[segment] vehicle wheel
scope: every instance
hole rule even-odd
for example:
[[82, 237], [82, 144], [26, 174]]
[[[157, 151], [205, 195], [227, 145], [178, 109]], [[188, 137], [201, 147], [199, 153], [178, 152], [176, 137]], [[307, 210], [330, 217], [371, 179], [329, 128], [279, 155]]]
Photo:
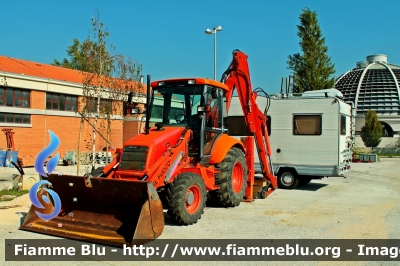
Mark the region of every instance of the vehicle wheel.
[[243, 153], [240, 149], [233, 147], [227, 154], [223, 161], [215, 167], [222, 172], [215, 176], [216, 181], [216, 185], [220, 186], [219, 190], [210, 191], [211, 196], [213, 200], [217, 205], [225, 207], [231, 207], [238, 206], [243, 199], [246, 190], [247, 178], [247, 167], [245, 158]]
[[169, 206], [166, 198], [166, 189], [162, 188], [163, 189], [157, 190], [157, 192], [162, 203], [163, 209], [168, 209]]
[[168, 187], [166, 193], [166, 200], [168, 204], [168, 213], [171, 219], [178, 224], [185, 225], [190, 225], [197, 222], [201, 217], [204, 211], [206, 198], [206, 188], [203, 179], [197, 174], [189, 172], [186, 172], [179, 175]]
[[299, 179], [299, 185], [305, 185], [309, 183], [312, 179], [312, 178], [307, 177], [303, 177]]
[[267, 196], [266, 192], [267, 193], [266, 191], [261, 191], [259, 194], [259, 198], [261, 199], [265, 199]]
[[299, 180], [296, 174], [293, 172], [289, 170], [283, 170], [278, 176], [278, 183], [280, 188], [287, 189], [293, 189], [297, 187], [299, 183]]

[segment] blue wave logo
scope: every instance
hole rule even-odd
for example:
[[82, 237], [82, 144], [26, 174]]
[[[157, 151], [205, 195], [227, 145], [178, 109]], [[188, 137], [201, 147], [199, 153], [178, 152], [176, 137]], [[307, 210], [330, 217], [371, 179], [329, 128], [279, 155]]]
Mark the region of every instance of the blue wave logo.
[[[34, 165], [35, 169], [39, 174], [43, 176], [47, 176], [47, 175], [44, 169], [44, 164], [46, 159], [57, 149], [60, 144], [60, 141], [58, 137], [50, 130], [48, 130], [50, 137], [50, 141], [49, 145], [40, 152], [37, 157]], [[57, 152], [57, 154], [48, 161], [46, 167], [49, 175], [50, 174], [51, 174], [53, 170], [54, 170], [58, 163], [59, 157], [59, 152]]]
[[[49, 181], [43, 180], [34, 184], [31, 188], [29, 192], [29, 196], [31, 201], [34, 206], [40, 209], [45, 209], [45, 208], [38, 198], [39, 187], [43, 187], [40, 189], [46, 191], [53, 201], [53, 204], [48, 196], [41, 193], [41, 198], [44, 203], [53, 205], [53, 212], [49, 214], [45, 214], [35, 211], [38, 216], [39, 217], [44, 220], [50, 220], [56, 217], [59, 213], [61, 209], [61, 201], [59, 195], [54, 191], [48, 188], [48, 187], [52, 185]], [[48, 175], [44, 169], [45, 160], [55, 151], [56, 151], [60, 144], [60, 139], [50, 130], [48, 130], [50, 137], [50, 141], [49, 145], [40, 152], [37, 157], [35, 161], [34, 167], [37, 172], [42, 176], [47, 176], [53, 172], [58, 163], [59, 157], [59, 152], [53, 157], [48, 161], [46, 167]]]
[[[48, 214], [44, 214], [37, 211], [34, 212], [42, 219], [47, 221], [52, 219], [54, 218], [60, 213], [61, 209], [61, 201], [57, 193], [54, 191], [45, 187], [47, 185], [51, 185], [51, 184], [48, 180], [43, 180], [38, 182], [33, 185], [29, 192], [29, 197], [31, 201], [34, 206], [40, 209], [45, 209], [45, 206], [39, 201], [38, 196], [38, 190], [40, 186], [44, 186], [41, 189], [45, 191], [50, 195], [53, 200], [53, 207], [54, 209], [52, 213]], [[52, 204], [48, 196], [44, 195], [41, 192], [41, 199], [47, 204]]]

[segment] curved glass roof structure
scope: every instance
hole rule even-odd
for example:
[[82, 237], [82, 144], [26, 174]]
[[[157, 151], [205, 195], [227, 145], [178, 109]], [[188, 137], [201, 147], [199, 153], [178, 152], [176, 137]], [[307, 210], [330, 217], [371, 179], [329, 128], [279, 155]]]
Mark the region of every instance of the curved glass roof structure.
[[376, 111], [378, 115], [400, 115], [400, 92], [399, 88], [400, 74], [400, 65], [389, 64], [387, 61], [387, 56], [383, 54], [373, 55], [367, 56], [367, 61], [363, 62], [357, 62], [356, 67], [340, 76], [335, 84], [335, 88], [341, 91], [346, 101], [352, 101], [356, 107], [357, 115], [362, 115], [368, 110], [372, 110]]

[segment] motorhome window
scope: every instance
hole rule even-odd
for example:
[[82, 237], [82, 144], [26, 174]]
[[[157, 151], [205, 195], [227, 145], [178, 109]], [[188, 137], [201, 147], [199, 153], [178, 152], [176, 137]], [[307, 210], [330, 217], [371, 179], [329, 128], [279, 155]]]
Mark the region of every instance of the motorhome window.
[[340, 126], [340, 134], [342, 135], [346, 135], [346, 117], [345, 115], [341, 115]]
[[293, 134], [296, 135], [321, 135], [322, 133], [322, 115], [294, 115], [293, 124]]
[[[227, 126], [229, 133], [229, 135], [234, 136], [246, 136], [248, 135], [245, 121], [244, 116], [228, 116], [227, 121]], [[272, 135], [271, 134], [271, 116], [267, 116], [267, 124], [268, 136]]]

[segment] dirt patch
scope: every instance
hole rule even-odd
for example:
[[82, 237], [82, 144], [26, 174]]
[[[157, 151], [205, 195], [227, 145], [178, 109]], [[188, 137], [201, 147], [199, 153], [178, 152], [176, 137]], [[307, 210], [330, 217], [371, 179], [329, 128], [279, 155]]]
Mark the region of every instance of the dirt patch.
[[20, 205], [14, 205], [10, 206], [0, 206], [0, 210], [3, 209], [7, 209], [14, 208], [23, 207]]

